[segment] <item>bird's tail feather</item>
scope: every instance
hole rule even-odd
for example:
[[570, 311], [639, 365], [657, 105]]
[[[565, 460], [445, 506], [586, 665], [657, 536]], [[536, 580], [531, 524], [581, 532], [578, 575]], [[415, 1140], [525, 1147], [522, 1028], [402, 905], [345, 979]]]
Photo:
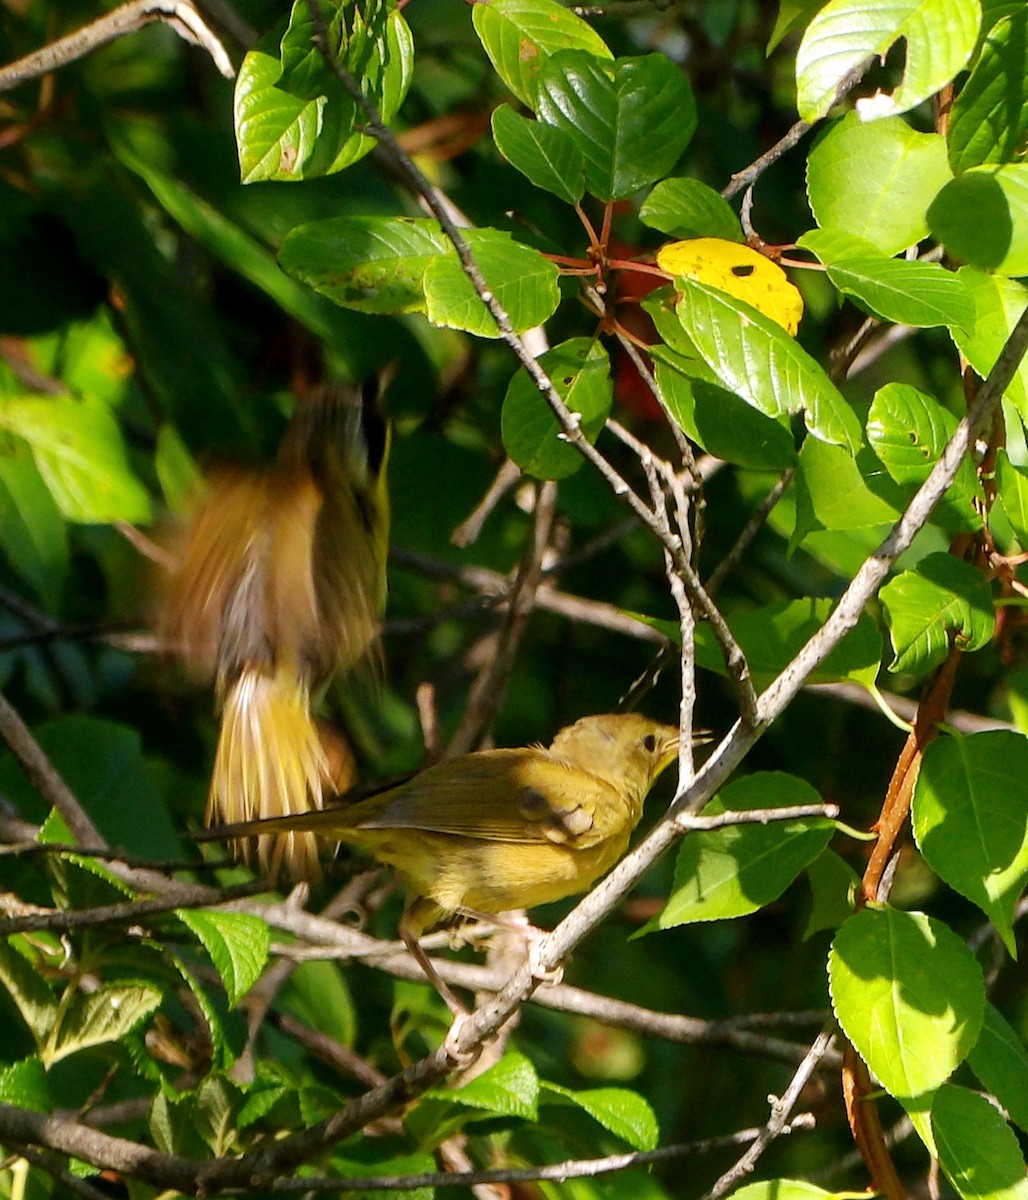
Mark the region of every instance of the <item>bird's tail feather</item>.
[[[317, 837], [291, 823], [304, 814], [318, 816], [326, 787], [334, 788], [329, 760], [310, 712], [308, 695], [296, 680], [248, 669], [239, 675], [226, 697], [206, 816], [207, 824], [232, 827], [220, 832], [237, 842], [237, 848], [248, 861], [256, 855], [264, 872], [275, 879], [284, 866], [292, 878], [317, 878], [319, 871]], [[277, 818], [278, 832], [260, 825], [264, 818]], [[263, 835], [253, 842], [254, 833]]]

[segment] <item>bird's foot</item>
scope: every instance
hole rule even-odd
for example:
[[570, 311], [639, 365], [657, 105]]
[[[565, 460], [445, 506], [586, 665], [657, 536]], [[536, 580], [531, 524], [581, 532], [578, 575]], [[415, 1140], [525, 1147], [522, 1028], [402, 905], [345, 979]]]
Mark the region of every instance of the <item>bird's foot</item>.
[[534, 936], [527, 939], [527, 961], [532, 977], [538, 981], [541, 986], [555, 987], [563, 981], [564, 969], [562, 964], [552, 967], [544, 966], [541, 960], [541, 946], [542, 938], [546, 936], [542, 930], [534, 929]]
[[471, 1050], [462, 1049], [459, 1044], [461, 1034], [471, 1015], [467, 1010], [454, 1013], [452, 1024], [444, 1039], [441, 1048], [455, 1068], [463, 1070], [470, 1066], [478, 1057], [481, 1052], [481, 1045]]

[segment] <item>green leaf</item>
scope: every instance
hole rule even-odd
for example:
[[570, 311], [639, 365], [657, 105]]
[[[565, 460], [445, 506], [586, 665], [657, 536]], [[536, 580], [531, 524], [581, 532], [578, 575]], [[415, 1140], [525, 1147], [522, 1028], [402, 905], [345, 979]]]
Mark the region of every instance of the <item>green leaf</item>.
[[154, 466], [167, 506], [172, 513], [181, 518], [187, 515], [201, 485], [201, 472], [174, 425], [163, 423], [158, 430]]
[[635, 1149], [645, 1151], [655, 1149], [659, 1140], [659, 1126], [652, 1107], [641, 1095], [628, 1089], [607, 1087], [575, 1091], [546, 1081], [541, 1083], [540, 1104], [554, 1103], [552, 1098], [560, 1098], [580, 1108], [606, 1129]]
[[211, 1044], [213, 1066], [217, 1069], [228, 1069], [235, 1060], [235, 1054], [229, 1044], [222, 1015], [212, 997], [191, 968], [181, 957], [168, 953], [167, 958], [191, 992], [196, 1006], [206, 1023], [208, 1036]]
[[977, 1077], [1005, 1110], [1009, 1118], [1023, 1130], [1028, 1131], [1028, 1051], [1016, 1032], [992, 1004], [987, 1003], [981, 1034], [968, 1056], [968, 1062]]
[[698, 180], [683, 178], [664, 179], [656, 184], [641, 207], [639, 218], [645, 224], [676, 239], [688, 239], [696, 237], [714, 237], [742, 243], [744, 237], [738, 216], [717, 191]]
[[321, 126], [324, 96], [308, 101], [276, 87], [281, 75], [281, 65], [274, 51], [278, 48], [271, 37], [262, 40], [258, 47], [246, 54], [236, 80], [234, 118], [242, 183], [250, 183], [267, 179], [302, 178], [302, 168], [313, 152]]
[[1017, 957], [1013, 923], [1017, 902], [1028, 878], [1028, 800], [1023, 783], [1028, 774], [1028, 741], [1020, 734], [1003, 730], [936, 740], [925, 751], [912, 802], [912, 822], [917, 843], [928, 864], [951, 887], [980, 907], [994, 924], [1012, 956]]
[[698, 352], [725, 388], [736, 394], [772, 418], [802, 410], [808, 430], [819, 439], [844, 446], [854, 452], [861, 441], [860, 425], [853, 411], [822, 368], [777, 323], [741, 301], [694, 281], [683, 279], [675, 283], [681, 294], [675, 308], [679, 321]]
[[39, 1046], [43, 1045], [58, 1016], [58, 1004], [54, 995], [34, 965], [9, 942], [0, 940], [0, 980]]
[[[434, 322], [496, 337], [495, 323], [462, 270], [455, 250], [436, 222], [428, 219], [339, 217], [300, 226], [285, 239], [279, 255], [283, 268], [338, 304], [365, 312], [388, 313], [427, 311]], [[509, 315], [516, 329], [523, 331], [543, 322], [555, 309], [559, 300], [557, 268], [535, 251], [511, 239], [508, 234], [491, 229], [461, 231], [492, 291]]]
[[867, 117], [892, 115], [907, 111], [936, 93], [963, 69], [975, 48], [981, 17], [978, 0], [829, 0], [807, 27], [797, 53], [797, 106], [802, 119], [813, 124], [829, 111], [843, 77], [870, 57], [884, 57], [896, 41], [904, 39], [906, 53], [903, 80], [890, 96], [879, 94], [871, 101], [858, 102], [858, 109]]
[[[869, 443], [893, 480], [913, 490], [927, 478], [958, 425], [957, 418], [934, 399], [910, 385], [889, 383], [877, 392], [870, 408], [866, 429]], [[954, 481], [933, 515], [934, 519], [960, 531], [975, 531], [982, 527], [981, 512], [984, 508], [984, 494], [972, 461], [966, 457], [961, 463]]]
[[931, 1123], [940, 1165], [962, 1200], [1028, 1200], [1028, 1180], [1025, 1175], [1025, 1161], [1014, 1133], [987, 1098], [963, 1087], [947, 1083], [936, 1093], [931, 1110]]
[[494, 140], [502, 155], [537, 187], [550, 191], [569, 204], [577, 203], [582, 197], [585, 187], [584, 157], [575, 142], [565, 131], [539, 121], [520, 116], [508, 105], [502, 105], [493, 111], [491, 122]]
[[49, 1067], [64, 1058], [85, 1049], [118, 1041], [157, 1010], [162, 1000], [162, 992], [150, 984], [104, 984], [89, 994], [77, 993], [61, 1015], [42, 1050], [43, 1061]]
[[772, 52], [788, 34], [806, 26], [814, 15], [823, 6], [824, 0], [779, 0], [778, 13], [775, 24], [769, 39], [766, 53], [769, 57]]
[[567, 134], [584, 155], [586, 189], [603, 202], [624, 199], [671, 171], [696, 129], [695, 100], [683, 73], [664, 55], [656, 54], [610, 61], [576, 49], [555, 54], [544, 66], [538, 80], [538, 112], [540, 119]]
[[1022, 547], [1028, 546], [1028, 470], [1016, 466], [1011, 462], [1005, 449], [1000, 448], [997, 453], [995, 477], [1000, 501], [1009, 522]]
[[1021, 6], [996, 22], [986, 34], [970, 75], [961, 88], [952, 107], [947, 138], [950, 165], [955, 173], [986, 163], [1016, 162], [1028, 141], [1028, 74], [1025, 70], [1025, 47], [1028, 42], [1028, 9]]
[[[562, 427], [548, 404], [524, 369], [520, 368], [513, 377], [504, 400], [501, 416], [501, 434], [507, 453], [525, 471], [541, 479], [563, 478], [575, 472], [584, 460], [575, 448], [562, 439]], [[581, 431], [591, 442], [595, 441], [610, 412], [612, 389], [608, 356], [601, 342], [587, 338], [573, 338], [545, 352], [539, 360], [558, 393], [572, 412], [581, 414]]]
[[824, 230], [814, 230], [803, 235], [796, 244], [812, 251], [826, 264], [828, 277], [839, 291], [857, 298], [871, 313], [891, 322], [919, 327], [952, 326], [970, 327], [974, 319], [974, 304], [960, 276], [936, 263], [916, 262], [893, 258], [863, 240]]
[[837, 1193], [829, 1192], [804, 1181], [788, 1179], [777, 1179], [752, 1183], [730, 1193], [732, 1200], [836, 1200]]
[[942, 135], [917, 133], [898, 117], [865, 124], [853, 113], [832, 125], [811, 150], [807, 170], [808, 199], [819, 226], [833, 233], [844, 233], [860, 237], [891, 257], [928, 236], [927, 208], [951, 176]]
[[340, 305], [374, 313], [399, 313], [425, 310], [424, 275], [432, 261], [454, 250], [434, 220], [397, 217], [337, 217], [298, 226], [285, 238], [278, 257], [283, 269]]
[[[289, 181], [326, 175], [344, 169], [369, 152], [376, 142], [370, 135], [355, 132], [356, 104], [335, 76], [321, 67], [302, 43], [307, 4], [300, 0], [293, 8], [300, 21], [288, 43], [288, 62], [284, 78], [275, 37], [267, 37], [245, 57], [236, 82], [234, 117], [242, 183], [266, 180]], [[359, 79], [366, 95], [376, 104], [385, 123], [394, 118], [409, 88], [413, 69], [413, 40], [401, 12], [394, 9], [376, 29], [368, 31], [358, 10], [354, 8], [354, 28], [341, 56], [344, 65]], [[297, 53], [304, 59], [308, 69], [301, 68]], [[294, 86], [300, 95], [286, 89]]]
[[970, 169], [949, 182], [940, 191], [928, 209], [927, 217], [933, 236], [943, 243], [951, 257], [966, 264], [979, 267], [1001, 275], [1016, 276], [1028, 274], [1028, 163], [1016, 163]]
[[534, 1067], [525, 1056], [514, 1050], [508, 1050], [500, 1061], [469, 1082], [456, 1089], [430, 1089], [424, 1094], [428, 1097], [485, 1111], [499, 1115], [536, 1121], [540, 1083]]
[[[164, 805], [158, 802], [154, 776], [143, 752], [139, 731], [113, 721], [72, 713], [37, 727], [32, 731], [57, 770], [89, 813], [108, 842], [134, 854], [154, 859], [184, 857], [183, 848]], [[15, 768], [6, 766], [0, 778], [1, 789], [31, 812], [33, 790]], [[101, 878], [113, 880], [104, 864], [83, 858]], [[140, 820], [140, 813], [146, 813], [146, 820]], [[61, 841], [73, 840], [63, 835]]]
[[[556, 309], [560, 299], [558, 267], [537, 251], [516, 241], [504, 232], [491, 229], [465, 231], [465, 238], [480, 270], [495, 298], [505, 310], [515, 331], [523, 332], [542, 324]], [[451, 247], [450, 252], [429, 263], [424, 276], [425, 299], [428, 318], [435, 325], [459, 329], [484, 337], [499, 337], [495, 320], [480, 298]]]
[[[987, 274], [975, 268], [964, 267], [958, 273], [964, 280], [975, 303], [975, 321], [969, 332], [956, 328], [951, 330], [952, 339], [978, 375], [983, 379], [987, 377], [1009, 335], [1028, 303], [1028, 288], [1015, 281]], [[1004, 394], [1016, 407], [1023, 421], [1028, 420], [1028, 359], [1022, 361], [1014, 378]]]
[[[834, 604], [830, 598], [806, 597], [791, 601], [783, 601], [753, 610], [730, 614], [729, 627], [746, 656], [755, 687], [765, 687], [782, 671], [826, 620]], [[825, 683], [846, 680], [872, 686], [878, 673], [882, 649], [881, 638], [874, 620], [869, 615], [862, 615], [836, 648], [815, 668], [808, 681]], [[725, 675], [727, 671], [722, 653], [708, 626], [703, 624], [696, 629], [696, 661], [698, 666]], [[677, 641], [677, 623], [666, 622], [668, 636]]]
[[12, 1063], [0, 1071], [0, 1103], [16, 1105], [21, 1108], [41, 1112], [49, 1112], [54, 1104], [45, 1069], [40, 1059], [34, 1057]]
[[894, 523], [901, 511], [871, 489], [862, 466], [867, 467], [865, 454], [856, 459], [846, 449], [808, 438], [800, 450], [796, 483], [798, 522], [794, 545], [809, 528], [820, 527], [827, 530], [858, 529]]
[[940, 921], [926, 916], [884, 907], [866, 907], [849, 918], [836, 934], [829, 956], [829, 984], [834, 1011], [847, 1037], [892, 1096], [905, 1100], [919, 1097], [942, 1084], [964, 1059], [979, 1036], [986, 997], [981, 969], [964, 942]]
[[175, 913], [186, 927], [190, 929], [207, 951], [222, 980], [230, 1007], [234, 1007], [260, 976], [267, 962], [270, 944], [270, 933], [267, 925], [261, 918], [247, 914], [215, 910], [179, 909]]
[[132, 522], [147, 523], [150, 519], [150, 503], [146, 492], [129, 467], [121, 432], [109, 409], [101, 402], [61, 396], [34, 397], [10, 397], [0, 404], [0, 426], [23, 438], [30, 445], [37, 467], [63, 516], [70, 521], [86, 523]]
[[781, 420], [768, 417], [733, 393], [715, 385], [690, 377], [681, 370], [683, 360], [665, 347], [658, 346], [653, 349], [656, 379], [668, 410], [683, 431], [707, 452], [732, 463], [759, 470], [784, 469], [794, 463], [796, 456], [792, 432]]
[[353, 1046], [356, 1037], [357, 1020], [352, 996], [340, 965], [334, 962], [313, 960], [301, 963], [291, 973], [278, 998], [278, 1004], [313, 1029], [333, 1039], [343, 1046]]
[[[683, 838], [677, 859], [672, 893], [662, 913], [639, 932], [672, 928], [685, 923], [726, 919], [748, 914], [777, 899], [792, 881], [824, 851], [835, 827], [827, 818], [812, 817], [785, 821], [732, 825], [719, 830], [690, 832]], [[816, 790], [800, 778], [779, 772], [758, 772], [730, 783], [703, 810], [703, 815], [716, 815], [729, 810], [769, 809], [822, 802]]]
[[955, 644], [968, 653], [989, 645], [994, 632], [995, 616], [988, 583], [976, 568], [945, 553], [934, 553], [922, 558], [915, 569], [903, 572], [883, 587], [880, 594], [894, 652], [894, 660], [888, 669], [894, 672], [906, 672], [921, 675], [942, 662], [948, 651], [950, 633], [955, 634]]
[[[326, 64], [320, 48], [315, 41], [317, 30], [308, 0], [294, 0], [286, 30], [280, 41], [280, 54], [281, 70], [277, 85], [283, 90], [302, 99], [311, 100], [325, 93]], [[342, 21], [342, 9], [332, 0], [326, 7], [328, 14], [328, 45], [332, 54], [337, 57], [342, 49], [345, 32]]]
[[849, 864], [832, 850], [826, 849], [806, 870], [812, 893], [812, 906], [803, 935], [805, 941], [815, 933], [825, 929], [837, 929], [853, 912], [853, 898], [859, 885], [859, 878]]
[[208, 1075], [194, 1092], [174, 1093], [170, 1089], [156, 1093], [150, 1116], [150, 1131], [158, 1148], [165, 1153], [195, 1158], [224, 1155], [231, 1149], [235, 1140], [235, 1113], [239, 1098], [238, 1089], [224, 1076]]
[[613, 58], [610, 51], [588, 23], [554, 0], [481, 0], [472, 7], [472, 22], [493, 67], [506, 85], [523, 103], [535, 110], [538, 77], [551, 56], [561, 51], [579, 49], [601, 58]]
[[56, 610], [69, 567], [68, 539], [64, 520], [25, 443], [20, 440], [5, 438], [0, 449], [0, 545], [15, 571], [34, 588], [49, 610]]

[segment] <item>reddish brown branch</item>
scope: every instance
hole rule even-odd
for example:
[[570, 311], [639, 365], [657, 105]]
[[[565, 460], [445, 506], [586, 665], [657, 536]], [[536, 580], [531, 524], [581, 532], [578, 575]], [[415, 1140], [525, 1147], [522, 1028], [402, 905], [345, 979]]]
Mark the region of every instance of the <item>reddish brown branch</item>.
[[885, 869], [892, 856], [909, 813], [912, 795], [925, 749], [937, 734], [939, 722], [944, 719], [949, 704], [961, 651], [954, 646], [929, 687], [919, 707], [913, 729], [904, 746], [889, 784], [882, 810], [876, 825], [878, 837], [862, 879], [861, 890], [862, 903], [884, 899], [879, 893]]
[[856, 1144], [870, 1173], [872, 1190], [889, 1200], [906, 1200], [907, 1194], [899, 1178], [889, 1152], [878, 1110], [871, 1097], [872, 1087], [867, 1068], [853, 1047], [847, 1043], [844, 1053], [844, 1065], [842, 1075], [843, 1095], [848, 1122]]

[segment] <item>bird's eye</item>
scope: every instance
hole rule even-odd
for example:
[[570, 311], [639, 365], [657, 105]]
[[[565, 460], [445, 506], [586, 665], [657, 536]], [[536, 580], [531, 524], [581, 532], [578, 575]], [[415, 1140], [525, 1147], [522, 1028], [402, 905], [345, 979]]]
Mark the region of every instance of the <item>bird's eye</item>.
[[644, 737], [642, 745], [647, 753], [654, 753], [657, 747], [657, 741], [656, 736], [652, 734], [649, 734]]

